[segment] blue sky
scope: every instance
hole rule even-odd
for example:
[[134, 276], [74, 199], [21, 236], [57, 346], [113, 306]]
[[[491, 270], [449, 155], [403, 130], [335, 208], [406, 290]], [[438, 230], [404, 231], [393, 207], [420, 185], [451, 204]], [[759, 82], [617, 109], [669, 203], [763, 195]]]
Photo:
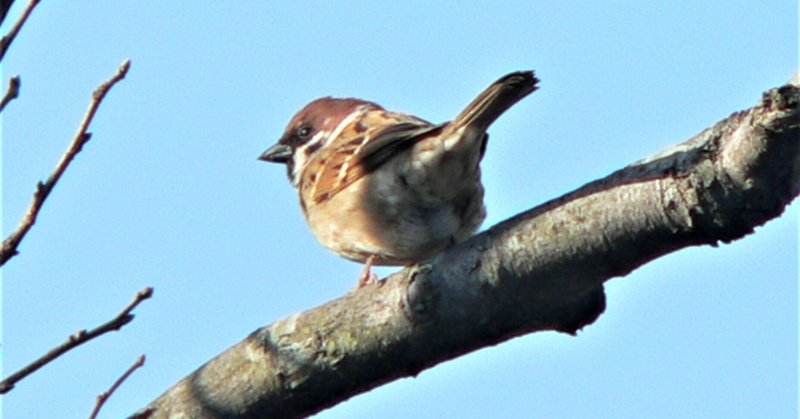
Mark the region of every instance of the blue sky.
[[[255, 158], [278, 138], [292, 114], [310, 100], [325, 95], [362, 97], [436, 122], [450, 119], [491, 81], [512, 70], [535, 69], [542, 87], [495, 123], [483, 168], [488, 226], [690, 137], [731, 113], [754, 105], [764, 90], [785, 83], [798, 68], [798, 12], [794, 1], [436, 2], [100, 2], [74, 1], [41, 3], [4, 60], [2, 86], [10, 75], [22, 75], [22, 95], [2, 113], [2, 223], [4, 235], [14, 228], [27, 207], [36, 182], [49, 174], [74, 133], [94, 88], [129, 57], [133, 64], [127, 78], [108, 95], [91, 129], [94, 135], [55, 190], [17, 256], [2, 269], [2, 358], [4, 375], [14, 371], [79, 329], [94, 327], [117, 313], [145, 285], [155, 286], [155, 297], [136, 309], [137, 319], [119, 333], [106, 336], [65, 356], [25, 381], [1, 400], [6, 417], [87, 417], [99, 395], [143, 352], [148, 360], [105, 406], [104, 417], [121, 417], [146, 404], [183, 377], [260, 326], [340, 296], [352, 287], [361, 268], [322, 249], [308, 232], [282, 167], [260, 163]], [[729, 245], [686, 249], [662, 258], [608, 284], [607, 313], [574, 337], [549, 332], [530, 335], [450, 361], [411, 379], [394, 382], [321, 413], [320, 418], [385, 417], [568, 417], [572, 418], [695, 417], [797, 417], [798, 402], [798, 204], [753, 235]]]

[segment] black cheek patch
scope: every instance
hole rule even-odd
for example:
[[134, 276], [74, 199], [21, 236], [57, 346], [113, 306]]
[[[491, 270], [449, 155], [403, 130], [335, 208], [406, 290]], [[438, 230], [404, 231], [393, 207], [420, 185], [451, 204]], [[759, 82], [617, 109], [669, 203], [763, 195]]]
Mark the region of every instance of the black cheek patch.
[[307, 147], [305, 150], [306, 157], [309, 157], [322, 146], [322, 141], [318, 141], [318, 142]]
[[289, 178], [290, 182], [294, 181], [293, 177], [293, 173], [294, 163], [293, 159], [289, 159], [286, 163], [287, 171], [287, 177]]

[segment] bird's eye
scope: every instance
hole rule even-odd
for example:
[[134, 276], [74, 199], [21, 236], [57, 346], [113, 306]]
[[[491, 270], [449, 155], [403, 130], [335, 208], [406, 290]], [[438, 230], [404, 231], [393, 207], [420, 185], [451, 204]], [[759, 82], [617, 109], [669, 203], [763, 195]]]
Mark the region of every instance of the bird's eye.
[[300, 126], [297, 130], [297, 136], [302, 140], [307, 139], [311, 133], [311, 128], [306, 125], [302, 125], [304, 126]]

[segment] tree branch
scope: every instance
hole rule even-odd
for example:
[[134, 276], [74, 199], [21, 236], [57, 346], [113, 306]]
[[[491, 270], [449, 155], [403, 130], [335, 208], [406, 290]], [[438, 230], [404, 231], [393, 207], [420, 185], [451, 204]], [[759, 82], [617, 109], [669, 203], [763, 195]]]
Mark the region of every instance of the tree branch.
[[9, 84], [6, 93], [0, 101], [0, 113], [4, 110], [5, 106], [12, 100], [17, 98], [19, 95], [19, 91], [21, 84], [21, 80], [19, 75], [9, 78]]
[[99, 395], [94, 408], [90, 415], [90, 419], [96, 419], [103, 405], [121, 385], [124, 381], [132, 375], [135, 370], [143, 366], [145, 362], [145, 355], [141, 355], [133, 365], [120, 377], [116, 381], [109, 389], [109, 390]]
[[137, 293], [133, 301], [121, 312], [116, 317], [94, 329], [90, 331], [81, 330], [70, 336], [65, 342], [49, 351], [43, 356], [0, 382], [0, 394], [4, 394], [13, 389], [15, 384], [42, 367], [69, 351], [81, 345], [106, 333], [119, 330], [133, 320], [135, 316], [131, 312], [142, 302], [150, 298], [153, 294], [153, 290], [150, 286]]
[[13, 6], [14, 0], [0, 0], [0, 24], [1, 26], [4, 21], [6, 16], [11, 7]]
[[406, 268], [380, 285], [366, 286], [326, 305], [285, 318], [258, 330], [175, 385], [133, 417], [295, 417], [309, 415], [392, 380], [416, 374], [443, 361], [530, 332], [554, 330], [572, 334], [595, 320], [605, 309], [604, 281], [623, 275], [660, 256], [688, 246], [732, 241], [752, 232], [754, 228], [779, 215], [800, 191], [800, 88], [788, 85], [766, 92], [754, 108], [734, 114], [686, 142], [623, 169], [501, 223], [442, 254], [429, 263]]
[[[0, 39], [0, 60], [1, 62], [11, 44], [34, 9], [38, 4], [40, 0], [31, 0], [23, 13], [7, 35]], [[4, 5], [3, 20], [5, 15], [13, 2], [8, 2], [7, 9]]]
[[91, 123], [96, 112], [109, 90], [118, 82], [124, 78], [130, 67], [130, 60], [125, 60], [114, 76], [102, 84], [94, 91], [87, 111], [72, 142], [58, 163], [55, 169], [46, 182], [37, 184], [33, 199], [29, 208], [16, 230], [3, 241], [2, 248], [0, 252], [0, 266], [4, 265], [7, 261], [18, 253], [18, 246], [35, 222], [39, 212], [46, 199], [76, 155], [80, 152], [84, 144], [91, 138], [91, 134], [86, 131]]

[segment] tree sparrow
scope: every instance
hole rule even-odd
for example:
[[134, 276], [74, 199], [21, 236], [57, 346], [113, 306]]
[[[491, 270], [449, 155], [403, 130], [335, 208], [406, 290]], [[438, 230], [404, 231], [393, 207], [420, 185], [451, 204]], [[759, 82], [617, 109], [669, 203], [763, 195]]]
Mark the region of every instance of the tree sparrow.
[[489, 86], [451, 122], [434, 124], [411, 115], [389, 111], [372, 102], [351, 98], [320, 98], [309, 103], [292, 118], [281, 139], [258, 158], [263, 161], [286, 164], [289, 180], [298, 191], [301, 208], [311, 230], [321, 244], [342, 257], [367, 264], [365, 271], [367, 278], [370, 265], [402, 265], [423, 261], [473, 234], [485, 218], [479, 163], [484, 153], [488, 137], [486, 130], [505, 111], [538, 88], [533, 71], [521, 71], [506, 75]]

